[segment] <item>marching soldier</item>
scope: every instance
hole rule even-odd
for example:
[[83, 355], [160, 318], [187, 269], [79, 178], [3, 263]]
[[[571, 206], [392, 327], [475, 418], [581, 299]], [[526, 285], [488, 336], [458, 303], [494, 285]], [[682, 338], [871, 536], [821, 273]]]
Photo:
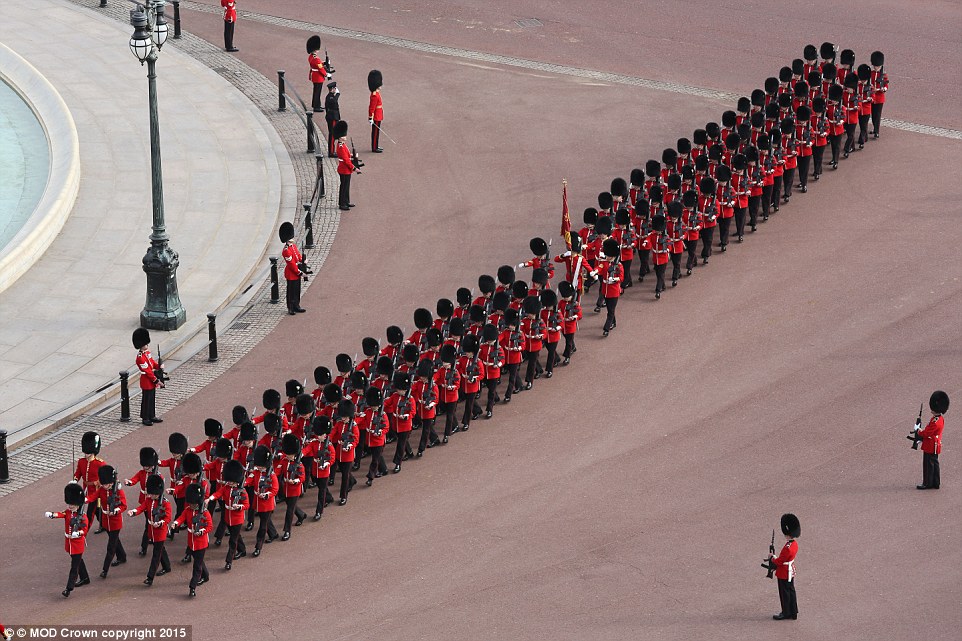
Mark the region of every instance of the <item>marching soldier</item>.
[[257, 433], [255, 425], [251, 422], [247, 422], [240, 425], [239, 445], [234, 454], [234, 460], [238, 461], [245, 469], [245, 477], [243, 485], [248, 495], [248, 506], [247, 519], [245, 531], [249, 531], [253, 529], [254, 511], [254, 498], [253, 489], [246, 486], [246, 477], [253, 469], [253, 451], [255, 447]]
[[943, 416], [949, 407], [949, 399], [945, 391], [936, 391], [931, 395], [929, 404], [932, 416], [927, 425], [923, 428], [918, 423], [914, 428], [914, 433], [909, 435], [910, 440], [921, 441], [921, 449], [923, 453], [923, 479], [922, 484], [917, 486], [918, 490], [933, 489], [940, 489], [940, 468], [938, 456], [941, 452], [942, 436], [944, 425], [944, 420]]
[[254, 500], [251, 508], [258, 518], [259, 523], [253, 557], [258, 557], [268, 536], [268, 527], [275, 504], [275, 500], [279, 487], [278, 480], [272, 468], [271, 461], [271, 452], [264, 445], [259, 445], [253, 449], [252, 471], [248, 473], [245, 484], [253, 490]]
[[[184, 474], [183, 465], [183, 458], [188, 450], [188, 445], [186, 437], [177, 431], [169, 435], [168, 440], [168, 447], [171, 457], [160, 461], [160, 467], [166, 467], [170, 478], [172, 489], [181, 485]], [[176, 509], [175, 518], [180, 516], [184, 507], [182, 498], [175, 498]]]
[[709, 259], [712, 253], [712, 246], [715, 227], [717, 226], [718, 208], [716, 197], [717, 186], [715, 180], [707, 176], [701, 179], [699, 186], [700, 193], [698, 205], [701, 228], [699, 234], [702, 241], [702, 250], [701, 254], [703, 265], [707, 265]]
[[[669, 256], [672, 266], [672, 286], [676, 287], [681, 274], [681, 258], [685, 251], [684, 240], [685, 236], [683, 223], [684, 205], [678, 201], [674, 201], [668, 204], [666, 222], [666, 233], [668, 242]], [[727, 169], [727, 167], [720, 167], [720, 169]]]
[[543, 346], [545, 328], [540, 316], [542, 308], [540, 299], [536, 296], [529, 296], [522, 301], [522, 308], [524, 315], [520, 323], [520, 330], [524, 339], [524, 359], [526, 363], [525, 383], [523, 389], [528, 390], [532, 389], [540, 352]]
[[[657, 214], [652, 219], [652, 231], [649, 236], [652, 247], [652, 260], [656, 276], [656, 284], [655, 293], [656, 299], [660, 299], [662, 293], [665, 289], [665, 273], [667, 264], [670, 260], [669, 256], [668, 239], [665, 233], [667, 226], [667, 222], [665, 216], [661, 214]], [[617, 290], [613, 284], [613, 293]], [[617, 273], [614, 277], [617, 283]]]
[[215, 498], [215, 495], [219, 496], [219, 490], [224, 484], [223, 472], [227, 463], [233, 459], [233, 447], [230, 440], [226, 438], [220, 438], [214, 446], [212, 460], [204, 465], [203, 472], [211, 486], [211, 500], [215, 506], [215, 510], [219, 510], [221, 514], [215, 533], [215, 545], [220, 547], [223, 537], [228, 530], [227, 515], [223, 499]]
[[794, 514], [785, 514], [781, 517], [780, 526], [786, 541], [778, 556], [770, 555], [767, 561], [775, 566], [775, 576], [778, 582], [778, 589], [781, 606], [781, 611], [773, 616], [773, 620], [796, 620], [798, 612], [794, 579], [796, 574], [795, 564], [798, 548], [796, 540], [800, 535], [800, 522]]
[[335, 420], [332, 431], [332, 439], [336, 446], [338, 469], [341, 475], [340, 500], [338, 504], [342, 506], [347, 503], [348, 495], [356, 482], [351, 471], [354, 462], [356, 445], [359, 441], [359, 433], [355, 418], [355, 406], [352, 401], [345, 399], [339, 403]]
[[[554, 277], [554, 266], [550, 260], [550, 246], [543, 238], [537, 237], [529, 240], [529, 247], [534, 257], [518, 264], [516, 269], [521, 269], [529, 267], [533, 270], [542, 269], [546, 270], [548, 280]], [[501, 275], [499, 269], [499, 276]]]
[[301, 526], [307, 515], [297, 505], [303, 490], [303, 484], [305, 477], [304, 467], [299, 458], [301, 451], [301, 439], [291, 432], [282, 436], [281, 445], [283, 455], [274, 465], [274, 471], [279, 480], [279, 484], [286, 507], [283, 534], [280, 541], [289, 541], [291, 534], [291, 524], [296, 515], [294, 526]]
[[615, 214], [615, 228], [611, 236], [618, 242], [621, 249], [620, 260], [625, 272], [625, 282], [623, 286], [625, 288], [631, 287], [633, 283], [630, 270], [634, 254], [634, 247], [636, 240], [636, 235], [634, 231], [631, 227], [631, 219], [628, 209], [623, 207], [617, 210]]
[[[241, 528], [245, 519], [245, 514], [250, 505], [248, 494], [243, 486], [244, 478], [244, 466], [238, 460], [230, 460], [225, 463], [222, 472], [222, 482], [215, 493], [211, 494], [211, 500], [220, 501], [222, 508], [222, 521], [229, 536], [229, 541], [225, 566], [225, 570], [231, 570], [233, 560], [246, 556], [246, 547], [241, 534]], [[218, 528], [214, 545], [219, 545], [224, 532]]]
[[859, 149], [863, 149], [868, 139], [868, 124], [871, 118], [871, 111], [873, 98], [871, 84], [871, 67], [865, 63], [858, 66], [856, 73], [859, 81], [856, 92], [859, 106], [858, 117], [859, 132], [858, 141]]
[[369, 122], [372, 128], [371, 139], [371, 147], [373, 153], [382, 153], [383, 149], [379, 145], [379, 137], [381, 129], [381, 124], [383, 120], [383, 104], [380, 89], [383, 84], [382, 73], [378, 70], [371, 70], [368, 76], [368, 86], [371, 93], [369, 104]]
[[481, 386], [481, 379], [483, 375], [479, 361], [479, 340], [481, 329], [476, 335], [468, 335], [463, 338], [461, 346], [463, 352], [457, 361], [456, 366], [461, 378], [461, 392], [465, 403], [461, 421], [461, 430], [465, 431], [469, 429], [471, 421], [481, 415], [481, 409], [477, 401]]
[[558, 296], [553, 290], [547, 289], [540, 292], [540, 299], [542, 306], [541, 319], [545, 329], [545, 339], [544, 343], [547, 351], [547, 356], [545, 368], [545, 378], [552, 378], [554, 367], [560, 362], [560, 358], [557, 354], [557, 348], [562, 336], [563, 324], [562, 317], [558, 310]]
[[[186, 452], [183, 457], [181, 466], [183, 474], [179, 481], [172, 483], [172, 487], [167, 490], [169, 494], [173, 495], [178, 508], [177, 519], [181, 516], [186, 508], [186, 496], [187, 488], [196, 483], [203, 487], [205, 500], [211, 491], [208, 481], [202, 476], [203, 465], [199, 456], [193, 452]], [[190, 561], [192, 550], [188, 541], [184, 557], [180, 563], [186, 563]]]
[[165, 384], [163, 380], [157, 376], [157, 372], [160, 368], [158, 363], [152, 357], [149, 350], [150, 336], [148, 330], [140, 327], [133, 331], [132, 341], [134, 346], [138, 351], [136, 362], [137, 367], [140, 372], [139, 383], [141, 391], [141, 410], [140, 414], [143, 424], [147, 426], [163, 421], [156, 416], [155, 400], [157, 387], [164, 388]]
[[316, 508], [312, 520], [317, 521], [321, 519], [325, 507], [334, 500], [328, 488], [328, 484], [331, 468], [336, 459], [335, 449], [329, 438], [332, 426], [330, 418], [326, 416], [316, 416], [312, 421], [310, 428], [310, 435], [303, 448], [304, 455], [310, 457], [312, 461], [311, 475], [318, 489]]
[[50, 519], [64, 519], [65, 550], [71, 558], [71, 564], [66, 588], [62, 592], [63, 597], [69, 597], [74, 588], [88, 585], [90, 581], [83, 558], [85, 549], [86, 535], [89, 528], [89, 520], [84, 514], [82, 509], [85, 502], [85, 496], [83, 488], [75, 481], [66, 485], [64, 489], [64, 500], [67, 508], [62, 512], [46, 512], [45, 516]]
[[[383, 391], [376, 387], [369, 387], [365, 394], [365, 411], [363, 415], [363, 426], [367, 441], [366, 445], [371, 457], [371, 461], [367, 476], [366, 486], [372, 486], [374, 478], [379, 478], [387, 474], [387, 468], [383, 455], [383, 451], [388, 431], [388, 420], [383, 408]], [[426, 429], [422, 423], [422, 430]], [[438, 439], [435, 433], [434, 438]]]
[[280, 226], [279, 235], [281, 242], [285, 244], [282, 254], [285, 262], [284, 275], [287, 287], [286, 294], [288, 311], [290, 315], [307, 311], [300, 306], [301, 284], [301, 279], [307, 279], [303, 257], [294, 242], [295, 230], [293, 224], [289, 222], [285, 222]]
[[200, 484], [192, 484], [185, 490], [186, 507], [182, 515], [171, 524], [172, 529], [186, 528], [188, 532], [188, 545], [193, 561], [193, 569], [189, 586], [189, 597], [196, 596], [196, 587], [205, 583], [209, 580], [209, 575], [205, 560], [206, 551], [209, 545], [209, 534], [213, 528], [212, 520], [210, 515], [205, 508], [205, 492]]
[[417, 415], [421, 423], [421, 435], [416, 457], [422, 457], [425, 449], [431, 448], [441, 442], [435, 430], [436, 409], [439, 398], [439, 390], [433, 379], [434, 373], [434, 363], [430, 360], [422, 360], [417, 364], [416, 375], [417, 379], [412, 384], [412, 396], [416, 404]]
[[573, 285], [578, 292], [583, 292], [585, 288], [585, 282], [593, 276], [592, 268], [585, 257], [582, 253], [582, 247], [583, 241], [581, 237], [572, 235], [570, 239], [571, 245], [569, 250], [554, 258], [554, 263], [564, 263], [566, 270], [565, 280]]
[[[149, 530], [148, 536], [153, 546], [152, 556], [144, 584], [151, 587], [155, 576], [161, 576], [170, 572], [171, 567], [166, 548], [166, 542], [168, 534], [168, 526], [172, 518], [172, 509], [170, 503], [164, 496], [164, 480], [159, 474], [152, 474], [147, 478], [145, 486], [146, 495], [137, 508], [128, 511], [127, 515], [132, 517], [142, 513], [146, 515]], [[159, 564], [162, 570], [157, 570]]]
[[224, 35], [225, 51], [230, 52], [237, 52], [240, 50], [233, 45], [234, 29], [237, 17], [236, 10], [236, 4], [235, 0], [221, 0], [221, 5], [224, 10]]
[[887, 74], [884, 73], [884, 54], [879, 51], [875, 51], [870, 55], [871, 69], [870, 83], [873, 90], [872, 98], [871, 117], [873, 127], [872, 134], [873, 138], [879, 138], [881, 114], [885, 101], [885, 96], [889, 86]]
[[99, 481], [100, 486], [98, 496], [98, 501], [101, 506], [101, 519], [102, 529], [107, 531], [108, 541], [103, 567], [100, 577], [106, 578], [110, 567], [114, 567], [127, 562], [126, 553], [120, 539], [120, 532], [123, 526], [123, 512], [127, 510], [127, 502], [124, 490], [119, 487], [114, 487], [118, 475], [112, 466], [104, 465], [98, 469]]
[[188, 450], [198, 454], [203, 453], [208, 463], [213, 457], [212, 452], [212, 448], [223, 435], [223, 427], [220, 422], [212, 418], [207, 418], [204, 423], [205, 440]]
[[306, 47], [308, 55], [308, 62], [310, 71], [309, 78], [313, 85], [312, 102], [312, 108], [314, 112], [323, 111], [320, 100], [323, 85], [327, 77], [327, 71], [318, 53], [321, 47], [321, 41], [319, 35], [313, 35], [307, 41]]
[[[99, 481], [99, 468], [105, 465], [105, 461], [98, 456], [101, 448], [101, 439], [96, 432], [88, 431], [81, 436], [81, 449], [83, 456], [78, 460], [73, 477], [74, 482], [80, 484], [84, 491], [85, 496], [86, 516], [89, 524], [93, 524], [93, 516], [98, 507]], [[99, 529], [94, 533], [99, 533], [103, 529]]]
[[497, 398], [497, 387], [500, 381], [504, 355], [498, 341], [499, 331], [496, 325], [489, 323], [482, 328], [481, 339], [481, 345], [479, 351], [479, 359], [483, 366], [483, 386], [487, 388], [487, 396], [485, 408], [485, 418], [490, 419], [493, 415], [493, 407]]
[[575, 345], [575, 335], [578, 326], [578, 322], [582, 317], [581, 307], [577, 297], [577, 292], [570, 282], [565, 281], [559, 284], [558, 293], [560, 297], [559, 308], [563, 323], [563, 334], [565, 341], [565, 346], [562, 355], [563, 359], [561, 365], [566, 367], [570, 362], [570, 358], [577, 349]]
[[346, 138], [348, 131], [348, 123], [344, 120], [340, 120], [335, 124], [332, 134], [335, 139], [335, 154], [338, 159], [337, 171], [339, 178], [338, 204], [341, 211], [348, 211], [354, 204], [350, 202], [350, 184], [351, 176], [357, 169], [353, 161], [352, 153], [348, 148]]
[[[153, 474], [158, 474], [159, 466], [159, 456], [156, 450], [150, 447], [143, 447], [139, 453], [139, 460], [141, 468], [134, 476], [129, 479], [125, 480], [124, 484], [129, 487], [138, 484], [140, 488], [138, 503], [142, 503], [147, 499], [146, 490], [146, 481], [149, 476]], [[148, 543], [148, 539], [149, 519], [145, 516], [145, 524], [139, 552], [139, 556], [145, 556]]]
[[513, 394], [521, 391], [521, 386], [519, 372], [520, 364], [523, 358], [524, 338], [520, 328], [520, 314], [516, 308], [509, 308], [504, 315], [505, 326], [499, 337], [499, 342], [505, 353], [505, 362], [508, 372], [508, 383], [504, 398], [503, 403], [509, 403]]
[[445, 422], [442, 443], [446, 444], [450, 436], [457, 431], [456, 411], [461, 385], [461, 377], [455, 366], [457, 355], [457, 349], [452, 345], [444, 345], [440, 352], [441, 363], [434, 375], [434, 380], [437, 385], [440, 402], [438, 408], [445, 418]]
[[285, 394], [287, 399], [281, 407], [281, 412], [289, 427], [293, 424], [296, 415], [295, 404], [297, 397], [305, 390], [299, 380], [291, 379], [285, 382]]
[[325, 104], [324, 108], [325, 114], [325, 119], [328, 131], [328, 155], [331, 159], [337, 157], [335, 148], [336, 140], [334, 136], [334, 130], [337, 124], [340, 119], [339, 104], [340, 91], [335, 80], [327, 84], [329, 91], [325, 99]]

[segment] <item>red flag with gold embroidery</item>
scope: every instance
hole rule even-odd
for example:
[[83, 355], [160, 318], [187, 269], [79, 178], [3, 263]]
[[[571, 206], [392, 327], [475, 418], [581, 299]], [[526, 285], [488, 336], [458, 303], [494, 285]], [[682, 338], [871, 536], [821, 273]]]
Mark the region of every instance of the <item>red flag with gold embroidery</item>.
[[566, 191], [567, 181], [563, 179], [563, 210], [562, 219], [561, 234], [565, 241], [567, 247], [569, 250], [571, 246], [570, 239], [570, 235], [571, 225]]

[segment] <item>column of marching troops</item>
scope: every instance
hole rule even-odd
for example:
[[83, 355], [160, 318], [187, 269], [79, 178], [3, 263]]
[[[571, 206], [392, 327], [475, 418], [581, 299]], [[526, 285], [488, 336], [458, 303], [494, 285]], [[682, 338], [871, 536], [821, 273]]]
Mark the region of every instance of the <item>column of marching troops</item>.
[[[262, 412], [254, 415], [241, 405], [233, 408], [229, 430], [213, 417], [204, 423], [205, 440], [192, 446], [181, 432], [169, 434], [167, 459], [150, 446], [140, 449], [140, 470], [125, 480], [99, 457], [100, 437], [91, 431], [82, 436], [82, 457], [65, 492], [66, 511], [46, 514], [64, 520], [65, 546], [72, 559], [65, 595], [90, 581], [83, 560], [87, 530], [96, 513], [108, 539], [101, 577], [128, 559], [119, 535], [125, 516], [145, 515], [138, 554], [152, 553], [145, 585], [171, 570], [167, 549], [177, 530], [186, 528], [183, 562], [194, 562], [189, 595], [209, 577], [204, 559], [212, 534], [214, 546], [226, 545], [224, 570], [249, 553], [256, 558], [271, 541], [285, 541], [309, 517], [298, 505], [308, 491], [314, 521], [321, 520], [339, 474], [339, 504], [345, 506], [363, 460], [368, 485], [471, 427], [477, 418], [491, 419], [497, 402], [505, 403], [571, 361], [584, 298], [596, 281], [600, 284], [594, 310], [608, 309], [603, 334], [616, 329], [615, 307], [624, 288], [633, 286], [632, 264], [640, 282], [654, 267], [656, 297], [663, 293], [668, 262], [673, 287], [681, 277], [683, 256], [687, 275], [707, 264], [717, 241], [721, 251], [726, 251], [734, 218], [737, 242], [788, 202], [796, 185], [802, 192], [823, 173], [825, 147], [829, 147], [831, 167], [878, 134], [887, 84], [880, 51], [856, 68], [852, 50], [842, 50], [836, 62], [836, 47], [827, 42], [820, 48], [805, 46], [804, 55], [722, 115], [722, 123], [709, 123], [643, 167], [631, 171], [629, 182], [618, 177], [584, 214], [585, 227], [567, 238], [571, 249], [552, 258], [549, 244], [539, 237], [531, 240], [532, 259], [479, 278], [477, 296], [469, 288], [458, 289], [455, 300], [439, 299], [434, 313], [422, 307], [414, 311], [415, 331], [407, 336], [398, 325], [386, 328], [386, 345], [372, 337], [362, 339], [362, 360], [343, 352], [336, 357], [336, 373], [321, 365], [313, 371], [315, 386], [309, 393], [300, 380], [287, 381], [284, 396], [272, 388], [262, 393]], [[162, 384], [149, 350], [147, 330], [139, 329], [133, 335], [144, 390]], [[130, 508], [122, 485], [140, 489], [136, 507]], [[283, 526], [279, 534], [271, 517], [280, 502]], [[565, 266], [565, 277], [552, 287], [555, 264]], [[146, 422], [160, 422], [150, 406], [141, 412]], [[530, 284], [518, 278], [517, 270], [532, 268]], [[257, 528], [252, 551], [242, 533]]]

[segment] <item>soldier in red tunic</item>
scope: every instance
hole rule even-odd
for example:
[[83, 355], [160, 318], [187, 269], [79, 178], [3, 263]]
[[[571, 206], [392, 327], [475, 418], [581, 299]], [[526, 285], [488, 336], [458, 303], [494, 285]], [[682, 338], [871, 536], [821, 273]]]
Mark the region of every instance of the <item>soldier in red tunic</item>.
[[368, 76], [368, 85], [371, 93], [368, 112], [369, 116], [369, 122], [372, 128], [371, 139], [371, 147], [373, 153], [382, 153], [383, 149], [379, 145], [379, 137], [381, 130], [381, 124], [383, 120], [383, 105], [380, 90], [383, 84], [383, 80], [382, 73], [378, 70], [371, 70]]
[[871, 111], [871, 118], [873, 127], [872, 135], [876, 140], [879, 136], [880, 128], [881, 113], [884, 106], [886, 93], [889, 87], [889, 83], [887, 75], [884, 71], [884, 54], [879, 51], [875, 51], [870, 55], [871, 70], [870, 82], [873, 92]]
[[[375, 478], [379, 478], [387, 474], [387, 468], [383, 456], [383, 451], [388, 430], [388, 420], [383, 408], [383, 391], [376, 387], [369, 387], [365, 393], [365, 409], [363, 415], [363, 425], [371, 460], [367, 475], [366, 485], [371, 486]], [[422, 423], [422, 430], [426, 429]]]
[[289, 314], [293, 315], [307, 311], [300, 306], [301, 286], [301, 279], [307, 280], [307, 272], [303, 257], [294, 242], [295, 230], [293, 224], [289, 222], [285, 222], [280, 226], [279, 235], [281, 242], [285, 244], [282, 254], [285, 263], [284, 270], [284, 275], [286, 282], [286, 300]]
[[796, 620], [798, 613], [795, 584], [794, 580], [796, 575], [795, 563], [798, 547], [795, 539], [799, 537], [801, 529], [799, 519], [793, 514], [785, 514], [781, 517], [780, 526], [786, 541], [778, 555], [771, 554], [768, 558], [768, 563], [774, 566], [781, 606], [781, 611], [773, 616], [773, 620]]
[[294, 433], [286, 433], [281, 440], [281, 448], [284, 455], [274, 464], [275, 472], [279, 480], [279, 485], [282, 497], [286, 505], [283, 533], [281, 540], [286, 541], [290, 539], [292, 522], [294, 526], [301, 526], [307, 515], [297, 505], [303, 490], [303, 484], [305, 477], [304, 467], [300, 460], [301, 450], [301, 440]]
[[[153, 474], [158, 474], [159, 466], [159, 456], [156, 450], [150, 447], [143, 447], [139, 453], [139, 461], [142, 468], [132, 477], [124, 481], [124, 484], [129, 487], [137, 484], [141, 487], [138, 499], [138, 504], [143, 502], [147, 499], [145, 490], [147, 478]], [[145, 514], [145, 525], [140, 547], [139, 556], [145, 556], [148, 543], [148, 534], [149, 524]]]
[[193, 569], [189, 586], [189, 597], [196, 596], [196, 587], [205, 583], [209, 580], [209, 575], [205, 560], [206, 551], [209, 545], [209, 534], [213, 528], [212, 519], [206, 508], [205, 491], [200, 484], [193, 484], [187, 487], [185, 495], [187, 507], [178, 519], [171, 523], [171, 529], [186, 528], [188, 533], [188, 544], [193, 560]]
[[258, 558], [268, 535], [268, 527], [275, 504], [275, 497], [279, 488], [278, 480], [272, 468], [271, 451], [265, 446], [259, 445], [253, 450], [252, 471], [248, 473], [245, 484], [253, 490], [254, 499], [252, 505], [252, 509], [259, 519], [259, 524], [253, 556]]
[[237, 18], [236, 9], [236, 4], [235, 0], [221, 0], [221, 5], [224, 10], [224, 35], [225, 51], [230, 52], [236, 52], [240, 50], [233, 45], [234, 30]]
[[[432, 360], [423, 360], [418, 363], [416, 371], [416, 379], [412, 384], [412, 389], [411, 393], [416, 405], [417, 416], [420, 420], [421, 435], [416, 457], [422, 457], [425, 449], [431, 448], [440, 443], [440, 439], [435, 430], [436, 415], [439, 398], [439, 389], [433, 379], [434, 373], [434, 364]], [[369, 480], [372, 474], [368, 473]], [[456, 322], [460, 322], [459, 318]]]
[[85, 500], [84, 490], [78, 483], [73, 482], [66, 485], [64, 489], [64, 499], [66, 506], [66, 510], [62, 512], [46, 512], [45, 517], [52, 519], [64, 519], [65, 551], [71, 556], [71, 566], [68, 576], [67, 587], [62, 592], [63, 597], [69, 597], [73, 589], [91, 583], [83, 559], [83, 553], [85, 549], [85, 539], [89, 526], [88, 518], [84, 515], [82, 510]]
[[[225, 570], [231, 570], [233, 561], [246, 555], [246, 546], [241, 535], [241, 528], [245, 519], [245, 513], [249, 506], [248, 494], [243, 485], [245, 469], [239, 460], [230, 460], [225, 463], [222, 473], [222, 482], [215, 493], [211, 494], [211, 500], [220, 501], [222, 508], [223, 520], [229, 533], [229, 539]], [[220, 537], [214, 543], [219, 545]]]
[[348, 147], [346, 140], [348, 129], [348, 123], [344, 120], [339, 120], [334, 127], [333, 134], [335, 141], [335, 154], [338, 159], [337, 172], [339, 179], [338, 203], [340, 211], [347, 211], [355, 205], [350, 202], [350, 183], [352, 174], [357, 171], [351, 151]]
[[355, 419], [355, 404], [347, 398], [339, 403], [332, 431], [332, 441], [334, 442], [337, 455], [338, 470], [341, 475], [340, 499], [339, 504], [343, 506], [347, 503], [348, 495], [356, 482], [351, 471], [354, 461], [357, 444], [359, 440], [359, 431]]
[[328, 481], [331, 469], [336, 460], [336, 453], [329, 437], [332, 426], [329, 416], [315, 416], [311, 423], [309, 437], [302, 450], [303, 454], [311, 458], [311, 475], [318, 489], [316, 507], [312, 520], [317, 521], [321, 519], [325, 507], [334, 500], [328, 488]]
[[[106, 463], [98, 455], [101, 448], [101, 439], [97, 433], [89, 431], [82, 435], [81, 446], [83, 457], [78, 460], [73, 477], [75, 483], [79, 483], [83, 489], [85, 495], [86, 515], [88, 523], [92, 524], [94, 515], [98, 509], [99, 479], [98, 469]], [[103, 529], [99, 529], [94, 533], [100, 533]]]
[[309, 78], [313, 85], [312, 102], [312, 110], [315, 112], [323, 111], [320, 99], [323, 89], [323, 85], [327, 77], [327, 71], [321, 58], [318, 53], [321, 47], [321, 41], [319, 35], [313, 35], [307, 40], [306, 49], [308, 54], [309, 74]]
[[[148, 536], [153, 545], [153, 553], [144, 584], [150, 586], [153, 582], [155, 576], [161, 576], [171, 571], [170, 561], [165, 546], [168, 534], [168, 525], [172, 518], [172, 509], [169, 501], [163, 497], [164, 491], [164, 480], [159, 474], [152, 474], [147, 479], [145, 485], [145, 497], [137, 507], [127, 512], [127, 516], [135, 516], [141, 513], [146, 515], [149, 531]], [[157, 571], [158, 564], [162, 566], [161, 571]]]
[[119, 487], [117, 474], [112, 466], [104, 465], [98, 469], [100, 484], [98, 499], [101, 509], [101, 520], [102, 528], [108, 532], [108, 543], [102, 571], [99, 577], [106, 578], [110, 567], [114, 567], [127, 562], [127, 556], [119, 537], [123, 524], [123, 513], [128, 507], [125, 493], [123, 489]]
[[913, 431], [907, 438], [916, 442], [921, 442], [921, 449], [923, 453], [923, 483], [917, 486], [918, 490], [939, 489], [940, 485], [940, 466], [938, 457], [941, 451], [942, 437], [944, 426], [944, 420], [943, 416], [949, 406], [949, 397], [944, 391], [936, 391], [931, 395], [929, 404], [932, 415], [927, 425], [922, 429], [920, 421], [915, 425]]
[[138, 328], [133, 332], [132, 339], [133, 345], [139, 351], [135, 362], [140, 373], [139, 382], [141, 390], [141, 409], [140, 414], [143, 424], [149, 426], [163, 421], [156, 416], [155, 400], [156, 396], [156, 388], [165, 388], [165, 382], [157, 376], [157, 372], [160, 368], [158, 363], [152, 357], [149, 350], [150, 335], [147, 329]]

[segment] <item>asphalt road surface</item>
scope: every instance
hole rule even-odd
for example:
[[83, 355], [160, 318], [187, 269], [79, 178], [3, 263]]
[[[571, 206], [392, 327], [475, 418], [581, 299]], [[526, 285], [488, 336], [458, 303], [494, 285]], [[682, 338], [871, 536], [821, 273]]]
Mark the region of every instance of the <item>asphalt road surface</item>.
[[[921, 459], [904, 438], [919, 403], [940, 387], [959, 400], [962, 362], [959, 141], [883, 129], [882, 137], [844, 161], [747, 237], [655, 301], [652, 282], [638, 283], [621, 299], [618, 330], [602, 339], [601, 320], [587, 309], [573, 363], [461, 434], [369, 488], [358, 486], [346, 507], [332, 506], [322, 518], [223, 572], [223, 547], [207, 554], [213, 580], [188, 601], [186, 566], [144, 588], [145, 560], [137, 557], [65, 600], [60, 596], [68, 566], [59, 526], [41, 519], [43, 510], [58, 508], [67, 471], [0, 499], [4, 562], [0, 568], [0, 614], [10, 622], [63, 623], [190, 623], [196, 637], [439, 639], [959, 639], [962, 553], [957, 543], [962, 520], [954, 410], [948, 413], [941, 491], [917, 492]], [[600, 190], [729, 107], [704, 98], [490, 65], [347, 39], [326, 38], [342, 89], [342, 111], [367, 166], [352, 186], [357, 207], [343, 217], [332, 253], [302, 303], [309, 312], [286, 320], [238, 365], [153, 426], [106, 447], [104, 457], [130, 475], [142, 444], [166, 451], [166, 434], [177, 428], [198, 441], [207, 415], [228, 419], [233, 404], [259, 405], [261, 390], [302, 377], [395, 322], [412, 330], [411, 313], [504, 264], [527, 258], [527, 238], [558, 235], [561, 179], [567, 177], [574, 226]], [[605, 2], [571, 11], [560, 3], [392, 4], [381, 8], [251, 0], [242, 9], [454, 46], [746, 93], [812, 42], [835, 39], [865, 58], [874, 47], [885, 50], [893, 89], [884, 115], [938, 126], [961, 127], [958, 83], [941, 84], [947, 67], [958, 69], [960, 11], [943, 3], [855, 3], [841, 15], [827, 3], [805, 4], [802, 13], [761, 3], [724, 5], [717, 18], [705, 19], [706, 3], [667, 3], [635, 10]], [[308, 89], [304, 33], [241, 18], [235, 38], [242, 58], [268, 76], [283, 68], [302, 94]], [[794, 511], [802, 521], [798, 567], [799, 621], [776, 623], [777, 589], [759, 566], [781, 512]], [[384, 72], [385, 129], [397, 141], [378, 156], [367, 154], [366, 73], [373, 67]], [[219, 43], [220, 17], [184, 10], [186, 28]], [[91, 534], [86, 563], [95, 575], [106, 540]], [[141, 521], [128, 519], [125, 541], [135, 551]], [[523, 17], [542, 17], [541, 31], [510, 26]], [[170, 556], [181, 557], [182, 534]]]

